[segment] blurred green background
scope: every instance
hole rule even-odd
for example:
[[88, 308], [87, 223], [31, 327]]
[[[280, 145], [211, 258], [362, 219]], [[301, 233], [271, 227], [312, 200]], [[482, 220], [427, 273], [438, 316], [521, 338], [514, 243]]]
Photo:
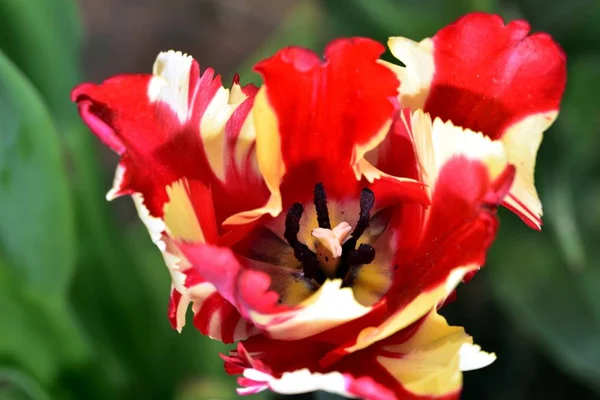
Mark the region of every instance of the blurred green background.
[[[536, 31], [549, 31], [568, 53], [568, 83], [560, 117], [546, 135], [538, 159], [537, 182], [545, 207], [545, 226], [542, 233], [533, 232], [509, 212], [501, 212], [502, 228], [487, 265], [470, 284], [458, 289], [458, 300], [443, 310], [453, 324], [464, 325], [484, 349], [498, 353], [498, 361], [484, 370], [466, 373], [463, 399], [600, 399], [600, 100], [600, 0], [277, 0], [0, 0], [0, 291], [0, 399], [234, 399], [235, 380], [224, 375], [218, 353], [226, 347], [201, 336], [189, 323], [181, 336], [170, 328], [166, 315], [170, 281], [159, 252], [152, 245], [127, 198], [108, 204], [104, 199], [118, 158], [100, 145], [80, 121], [69, 99], [70, 88], [83, 80], [98, 81], [119, 72], [149, 72], [157, 52], [174, 47], [194, 55], [203, 68], [212, 66], [229, 80], [235, 71], [241, 72], [243, 82], [257, 82], [250, 65], [285, 45], [299, 44], [321, 51], [327, 41], [336, 36], [365, 35], [384, 41], [393, 34], [421, 40], [468, 11], [481, 10], [502, 14], [507, 20], [526, 18]], [[318, 394], [294, 397], [298, 399], [334, 398]], [[277, 398], [268, 393], [254, 398]]]

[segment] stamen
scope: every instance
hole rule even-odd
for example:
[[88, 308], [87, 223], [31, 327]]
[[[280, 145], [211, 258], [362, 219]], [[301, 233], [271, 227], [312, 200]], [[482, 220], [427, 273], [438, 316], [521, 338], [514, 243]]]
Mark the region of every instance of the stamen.
[[369, 225], [370, 212], [374, 205], [375, 200], [373, 192], [370, 189], [366, 188], [362, 190], [360, 200], [360, 206], [359, 219], [351, 236], [358, 239], [364, 232]]
[[316, 211], [317, 216], [318, 226], [325, 229], [331, 229], [331, 225], [328, 211], [326, 194], [322, 183], [316, 183], [314, 190], [314, 203]]
[[343, 260], [340, 267], [336, 272], [336, 277], [344, 279], [350, 270], [351, 266], [371, 263], [375, 256], [375, 249], [371, 246], [367, 244], [361, 244], [358, 249], [355, 249], [359, 238], [369, 226], [370, 212], [374, 205], [375, 200], [373, 192], [369, 188], [364, 188], [361, 193], [360, 200], [360, 205], [359, 218], [350, 238], [343, 245]]
[[297, 235], [300, 229], [300, 222], [304, 209], [300, 203], [294, 203], [286, 215], [284, 237], [291, 247], [293, 248], [296, 259], [302, 263], [304, 275], [308, 278], [314, 280], [319, 283], [323, 283], [326, 278], [324, 272], [319, 268], [319, 264], [316, 256], [305, 244], [300, 242], [297, 238]]
[[326, 279], [324, 271], [320, 268], [319, 263], [315, 254], [304, 244], [298, 241], [297, 243], [297, 247], [294, 247], [294, 254], [297, 259], [302, 263], [304, 276], [315, 281], [321, 285]]
[[298, 243], [297, 235], [300, 229], [300, 220], [302, 216], [304, 210], [303, 206], [299, 203], [294, 203], [287, 213], [285, 223], [285, 228], [284, 237], [287, 241], [289, 245], [294, 248], [297, 241]]
[[358, 265], [369, 264], [374, 260], [375, 256], [375, 249], [371, 245], [363, 243], [364, 244], [360, 244], [358, 248], [349, 252], [347, 262], [348, 265]]
[[362, 190], [359, 204], [360, 204], [359, 218], [353, 231], [351, 234], [351, 238], [344, 243], [343, 248], [344, 254], [355, 248], [360, 237], [369, 226], [370, 212], [374, 205], [375, 200], [373, 192], [370, 189], [366, 188]]

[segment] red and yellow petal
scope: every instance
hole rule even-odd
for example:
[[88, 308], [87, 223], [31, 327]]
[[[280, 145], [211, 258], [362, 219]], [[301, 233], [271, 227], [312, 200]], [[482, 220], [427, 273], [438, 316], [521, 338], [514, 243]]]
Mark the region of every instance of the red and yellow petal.
[[238, 310], [220, 294], [215, 286], [195, 270], [176, 244], [175, 238], [181, 241], [183, 237], [194, 241], [214, 243], [218, 240], [215, 221], [208, 190], [198, 181], [179, 180], [166, 188], [170, 199], [165, 205], [164, 219], [153, 217], [146, 208], [140, 194], [134, 194], [133, 198], [141, 219], [147, 227], [154, 242], [161, 251], [166, 265], [169, 270], [172, 281], [168, 315], [174, 329], [181, 331], [185, 324], [187, 310], [191, 304], [194, 315], [194, 325], [204, 334], [214, 339], [229, 343], [244, 339], [257, 333], [253, 325], [242, 318]]
[[242, 339], [253, 333], [254, 327], [242, 319], [237, 309], [218, 293], [215, 286], [190, 269], [191, 265], [176, 245], [174, 239], [203, 243], [234, 242], [243, 231], [223, 236], [222, 222], [231, 214], [260, 206], [268, 197], [268, 191], [258, 170], [255, 151], [255, 132], [251, 112], [256, 88], [252, 86], [242, 88], [236, 78], [230, 91], [222, 87], [220, 79], [210, 69], [201, 74], [197, 62], [185, 54], [170, 51], [158, 55], [152, 75], [121, 75], [110, 79], [99, 85], [83, 84], [73, 90], [73, 97], [85, 122], [100, 139], [122, 156], [108, 198], [131, 193], [140, 216], [163, 255], [172, 277], [172, 287], [169, 314], [174, 327], [180, 331], [185, 322], [185, 312], [191, 302], [195, 314], [194, 323], [205, 334], [227, 342]]
[[192, 305], [192, 310], [194, 314], [193, 324], [202, 333], [214, 339], [219, 340], [225, 343], [234, 343], [259, 333], [256, 327], [249, 321], [242, 317], [240, 313], [234, 305], [224, 298], [214, 285], [206, 280], [192, 267], [182, 272], [185, 276], [185, 296]]
[[[109, 79], [99, 85], [87, 83], [74, 88], [72, 98], [77, 103], [83, 120], [102, 141], [122, 156], [109, 197], [138, 193], [143, 196], [145, 206], [153, 217], [162, 217], [164, 204], [168, 198], [165, 187], [183, 177], [209, 185], [221, 198], [215, 212], [220, 222], [232, 213], [261, 206], [267, 198], [268, 192], [256, 167], [253, 124], [247, 122], [256, 89], [252, 87], [242, 88], [235, 82], [231, 91], [222, 87], [220, 78], [209, 69], [202, 74], [196, 61], [182, 53], [170, 51], [158, 55], [152, 75], [120, 75]], [[243, 194], [244, 204], [238, 201]]]
[[502, 143], [493, 141], [481, 134], [453, 126], [450, 122], [443, 122], [438, 118], [432, 123], [427, 115], [417, 110], [411, 120], [411, 128], [421, 169], [422, 179], [430, 188], [431, 205], [425, 213], [421, 231], [413, 251], [398, 258], [398, 266], [392, 291], [403, 294], [387, 298], [394, 308], [408, 307], [425, 294], [435, 292], [435, 288], [444, 287], [443, 296], [432, 304], [433, 308], [449, 294], [454, 287], [449, 282], [459, 283], [462, 277], [484, 264], [487, 251], [495, 236], [498, 224], [495, 210], [503, 200], [513, 181], [514, 169], [509, 163]]
[[403, 389], [417, 397], [452, 397], [460, 392], [462, 385], [462, 372], [465, 368], [476, 369], [484, 367], [492, 363], [495, 359], [494, 355], [481, 352], [473, 345], [472, 340], [465, 332], [463, 328], [449, 326], [443, 317], [433, 312], [426, 317], [412, 337], [400, 344], [390, 344], [382, 347], [376, 361], [401, 385]]
[[497, 226], [496, 208], [504, 199], [514, 179], [514, 167], [508, 163], [508, 158], [501, 142], [493, 141], [479, 133], [463, 129], [437, 119], [432, 123], [427, 115], [417, 110], [411, 120], [412, 132], [416, 146], [423, 181], [431, 188], [431, 206], [426, 212], [418, 246], [412, 254], [399, 261], [398, 276], [405, 276], [402, 285], [422, 286], [426, 280], [443, 281], [454, 268], [473, 265], [480, 266], [484, 264], [487, 250], [495, 237]]
[[[445, 280], [425, 282], [426, 286], [421, 288], [420, 293], [415, 294], [415, 290], [410, 294], [411, 298], [403, 303], [399, 304], [397, 299], [388, 305], [390, 310], [385, 317], [379, 319], [374, 323], [367, 324], [357, 335], [331, 351], [320, 361], [320, 365], [324, 367], [334, 365], [349, 354], [355, 353], [390, 337], [408, 328], [433, 310], [437, 309], [463, 279], [468, 274], [477, 270], [479, 266], [473, 265], [463, 267], [459, 266], [449, 272]], [[391, 290], [399, 290], [393, 286]]]
[[[393, 72], [378, 63], [377, 59], [385, 50], [379, 43], [365, 38], [337, 39], [326, 47], [324, 61], [307, 49], [292, 47], [282, 50], [272, 57], [257, 64], [255, 68], [263, 77], [264, 83], [256, 98], [254, 112], [257, 140], [258, 165], [271, 192], [271, 201], [259, 212], [268, 212], [275, 217], [283, 209], [282, 202], [289, 206], [292, 202], [309, 200], [314, 185], [321, 181], [327, 189], [328, 195], [333, 197], [355, 191], [357, 184], [357, 163], [386, 136], [394, 109], [394, 99], [397, 95], [398, 82]], [[240, 220], [257, 218], [256, 211], [235, 217]]]
[[[378, 400], [391, 400], [396, 399], [391, 391], [374, 382], [370, 377], [356, 378], [349, 374], [333, 370], [321, 371], [316, 368], [315, 363], [325, 349], [322, 344], [308, 340], [294, 341], [282, 341], [270, 339], [264, 336], [257, 336], [247, 341], [239, 344], [236, 350], [230, 352], [229, 356], [222, 356], [225, 362], [225, 371], [231, 375], [243, 375], [237, 380], [240, 387], [237, 391], [240, 395], [254, 394], [264, 390], [269, 390], [284, 394], [296, 394], [322, 390], [348, 397], [361, 397]], [[387, 397], [378, 397], [374, 394], [379, 392], [379, 396], [387, 395]], [[370, 396], [364, 396], [369, 392]]]
[[271, 288], [271, 278], [264, 270], [256, 269], [251, 261], [235, 254], [229, 248], [200, 244], [179, 243], [179, 247], [190, 262], [194, 271], [213, 284], [224, 298], [236, 307], [240, 314], [258, 329], [275, 339], [290, 340], [301, 339], [315, 335], [359, 318], [369, 313], [373, 307], [366, 307], [356, 301], [351, 288], [341, 288], [341, 280], [327, 281], [314, 293], [294, 307], [279, 303], [280, 295]]
[[421, 180], [428, 186], [431, 197], [431, 205], [425, 213], [418, 244], [413, 252], [399, 261], [398, 276], [404, 276], [403, 284], [422, 287], [424, 279], [438, 276], [434, 280], [443, 281], [454, 268], [473, 265], [482, 266], [487, 250], [495, 236], [497, 227], [496, 208], [504, 199], [513, 181], [515, 168], [510, 165], [503, 144], [473, 131], [457, 127], [450, 122], [442, 122], [439, 118], [432, 122], [427, 114], [417, 111], [411, 116], [410, 125], [420, 166]]
[[254, 324], [275, 339], [290, 340], [296, 340], [310, 337], [355, 320], [366, 315], [371, 311], [372, 307], [363, 305], [356, 300], [351, 288], [341, 286], [341, 280], [327, 280], [314, 294], [296, 306], [286, 311], [271, 314], [254, 310], [249, 314]]
[[[407, 209], [408, 213], [415, 215], [418, 221], [405, 221], [406, 215], [400, 214], [400, 223], [405, 224], [398, 230], [405, 233], [399, 237], [397, 265], [392, 286], [385, 298], [389, 313], [380, 323], [365, 328], [357, 338], [346, 343], [332, 353], [324, 363], [331, 363], [348, 353], [354, 352], [386, 338], [407, 327], [440, 305], [466, 276], [476, 271], [484, 264], [487, 251], [495, 236], [498, 224], [495, 209], [505, 196], [511, 184], [515, 169], [508, 164], [502, 143], [494, 141], [480, 134], [454, 126], [449, 122], [445, 123], [438, 119], [432, 123], [428, 115], [417, 110], [407, 122], [414, 141], [422, 181], [428, 185], [431, 196], [431, 205], [421, 217], [414, 209]], [[406, 232], [410, 224], [411, 232]]]
[[434, 77], [424, 110], [433, 116], [452, 121], [456, 125], [484, 133], [493, 139], [501, 138], [509, 127], [529, 116], [552, 111], [557, 112], [566, 81], [566, 71], [565, 54], [548, 34], [542, 33], [529, 35], [530, 27], [526, 21], [514, 21], [506, 25], [499, 16], [480, 13], [473, 13], [462, 18], [437, 33], [433, 38], [435, 70]]
[[465, 333], [463, 328], [449, 326], [443, 317], [433, 311], [408, 330], [390, 337], [384, 341], [355, 354], [339, 362], [335, 367], [354, 376], [370, 377], [379, 385], [394, 393], [394, 399], [459, 399], [462, 384], [462, 371], [482, 368], [492, 363], [495, 359], [495, 355], [482, 352], [479, 347], [473, 344], [472, 338]]
[[417, 43], [404, 38], [390, 38], [389, 45], [392, 52], [407, 68], [393, 67], [401, 80], [400, 99], [404, 106], [414, 109], [421, 108], [432, 115], [459, 126], [483, 133], [495, 140], [501, 140], [505, 143], [510, 162], [517, 167], [515, 184], [504, 204], [517, 213], [525, 222], [538, 229], [541, 225], [541, 205], [533, 184], [533, 175], [536, 154], [544, 131], [551, 125], [557, 115], [566, 80], [566, 62], [564, 53], [548, 34], [541, 33], [529, 35], [529, 25], [523, 21], [514, 21], [506, 25], [499, 16], [473, 12], [438, 32], [433, 38]]
[[191, 304], [194, 313], [193, 324], [202, 334], [225, 343], [234, 343], [259, 333], [251, 323], [242, 318], [236, 308], [219, 294], [214, 286], [209, 282], [197, 278], [191, 286], [183, 290], [185, 294], [181, 294], [174, 286], [171, 291], [168, 314], [172, 327], [180, 332], [185, 325], [186, 314]]
[[516, 174], [514, 182], [508, 195], [505, 199], [503, 205], [515, 213], [532, 228], [540, 230], [542, 225], [542, 205], [536, 190], [534, 182], [534, 175], [537, 151], [542, 141], [544, 131], [550, 127], [558, 115], [558, 111], [548, 111], [550, 112], [536, 114], [526, 118], [508, 128], [503, 135], [501, 139], [506, 149], [509, 161], [512, 165], [516, 165]]
[[434, 44], [432, 39], [428, 38], [418, 42], [402, 37], [393, 37], [388, 40], [388, 46], [393, 56], [404, 63], [405, 67], [401, 67], [394, 64], [382, 61], [382, 64], [387, 66], [395, 72], [400, 82], [399, 97], [400, 107], [415, 110], [424, 108], [427, 99], [430, 92], [436, 68], [433, 55], [434, 51]]
[[494, 139], [499, 139], [511, 125], [533, 115], [558, 110], [566, 79], [565, 54], [549, 35], [543, 33], [529, 34], [530, 26], [524, 21], [514, 21], [506, 25], [499, 16], [477, 12], [467, 15], [439, 31], [433, 38], [417, 43], [406, 38], [392, 37], [388, 44], [393, 54], [407, 66], [398, 72], [401, 80], [400, 99], [418, 96], [421, 100], [401, 105], [415, 109], [420, 108], [431, 114], [433, 118], [439, 117], [445, 121], [450, 119], [455, 125], [481, 132]]
[[412, 135], [410, 129], [410, 125], [405, 121], [410, 121], [411, 115], [410, 108], [405, 108], [395, 114], [393, 122], [387, 135], [383, 142], [373, 150], [366, 154], [365, 159], [374, 167], [386, 174], [397, 177], [402, 177], [416, 180], [420, 180], [419, 166]]
[[322, 355], [325, 348], [322, 342], [304, 340], [291, 342], [274, 340], [259, 335], [238, 346], [237, 350], [224, 357], [226, 371], [230, 374], [240, 374], [238, 394], [252, 394], [267, 389], [284, 394], [293, 394], [322, 390], [346, 396], [379, 400], [414, 399], [458, 399], [462, 384], [462, 372], [487, 366], [495, 360], [495, 355], [483, 352], [461, 328], [448, 326], [444, 318], [433, 311], [410, 327], [382, 341], [342, 359], [326, 368], [321, 368], [314, 363]]

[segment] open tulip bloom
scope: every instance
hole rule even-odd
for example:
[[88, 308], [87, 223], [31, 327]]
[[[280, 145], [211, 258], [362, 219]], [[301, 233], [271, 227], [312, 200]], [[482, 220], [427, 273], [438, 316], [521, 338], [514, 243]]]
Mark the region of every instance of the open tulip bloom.
[[556, 118], [566, 78], [564, 53], [546, 33], [529, 34], [529, 24], [518, 20], [507, 25], [497, 16], [474, 12], [419, 43], [402, 37], [389, 38], [388, 47], [403, 66], [379, 60], [385, 46], [366, 38], [337, 39], [326, 46], [324, 60], [305, 48], [288, 47], [254, 66], [265, 82], [260, 88], [241, 85], [237, 76], [228, 90], [210, 68], [202, 72], [194, 58], [173, 50], [159, 54], [151, 74], [114, 76], [99, 85], [84, 83], [72, 91], [82, 117], [91, 130], [121, 157], [108, 199], [130, 194], [151, 237], [161, 251], [172, 278], [168, 317], [175, 329], [182, 330], [189, 305], [194, 312], [194, 325], [204, 334], [226, 343], [238, 342], [237, 349], [222, 357], [228, 374], [239, 375], [239, 394], [251, 394], [267, 389], [287, 394], [319, 390], [375, 400], [436, 398], [455, 399], [460, 395], [463, 371], [487, 366], [496, 356], [482, 351], [460, 327], [449, 326], [438, 310], [458, 284], [468, 279], [481, 267], [498, 228], [496, 209], [503, 204], [533, 228], [540, 229], [542, 209], [533, 182], [535, 157], [544, 132]]

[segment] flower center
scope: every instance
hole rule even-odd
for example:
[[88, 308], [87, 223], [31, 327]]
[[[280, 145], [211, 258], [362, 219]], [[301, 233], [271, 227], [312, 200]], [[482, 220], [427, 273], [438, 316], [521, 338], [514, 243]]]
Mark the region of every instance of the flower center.
[[370, 244], [362, 243], [357, 247], [358, 240], [369, 226], [370, 212], [374, 205], [374, 194], [370, 189], [366, 188], [361, 191], [359, 218], [353, 230], [347, 222], [342, 222], [332, 229], [330, 221], [326, 194], [322, 183], [318, 183], [314, 190], [314, 201], [317, 217], [318, 227], [312, 231], [312, 236], [317, 239], [317, 245], [314, 253], [305, 243], [300, 242], [297, 237], [300, 230], [300, 220], [304, 211], [303, 205], [295, 202], [286, 214], [284, 238], [293, 249], [295, 258], [302, 264], [303, 273], [305, 277], [313, 280], [320, 285], [328, 278], [339, 278], [344, 279], [344, 286], [350, 286], [348, 275], [352, 267], [371, 263], [375, 257], [375, 250]]

